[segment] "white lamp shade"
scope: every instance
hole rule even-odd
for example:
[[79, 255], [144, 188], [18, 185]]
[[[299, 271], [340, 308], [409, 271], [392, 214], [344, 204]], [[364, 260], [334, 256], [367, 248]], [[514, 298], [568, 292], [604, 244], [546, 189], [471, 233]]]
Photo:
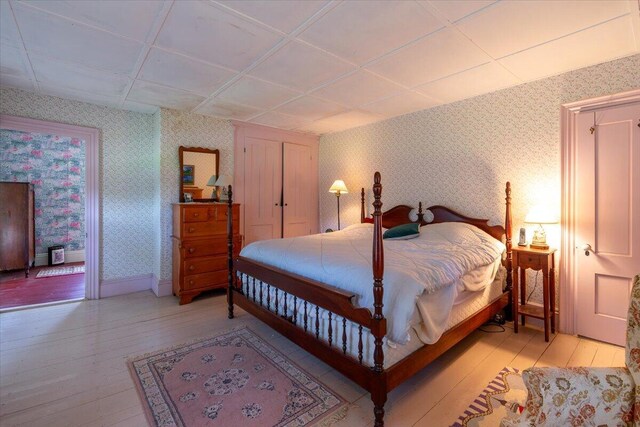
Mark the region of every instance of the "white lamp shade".
[[343, 180], [335, 180], [329, 190], [330, 193], [339, 193], [341, 194], [348, 193], [348, 190]]
[[206, 185], [209, 186], [214, 186], [216, 185], [217, 177], [216, 175], [212, 175], [209, 179]]
[[547, 207], [542, 205], [538, 205], [531, 209], [525, 218], [525, 223], [544, 224], [554, 224], [559, 222], [558, 217]]
[[232, 179], [229, 175], [219, 175], [215, 183], [215, 186], [222, 187], [226, 187], [233, 184]]

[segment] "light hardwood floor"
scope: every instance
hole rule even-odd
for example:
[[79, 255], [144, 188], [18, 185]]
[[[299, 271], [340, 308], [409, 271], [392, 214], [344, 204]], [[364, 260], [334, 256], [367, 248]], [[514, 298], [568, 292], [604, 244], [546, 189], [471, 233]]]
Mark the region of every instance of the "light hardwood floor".
[[[126, 357], [157, 350], [245, 324], [341, 394], [351, 403], [347, 416], [338, 426], [370, 426], [372, 422], [372, 404], [366, 392], [322, 362], [299, 348], [251, 316], [236, 308], [237, 317], [233, 320], [226, 319], [226, 303], [223, 295], [202, 299], [181, 307], [173, 297], [156, 298], [150, 291], [95, 301], [87, 301], [0, 314], [0, 425], [59, 426], [147, 426], [142, 408], [125, 364]], [[392, 427], [413, 426], [449, 426], [502, 367], [509, 366], [522, 369], [531, 366], [623, 366], [624, 348], [566, 335], [554, 335], [550, 343], [545, 343], [542, 331], [526, 327], [517, 335], [508, 326], [505, 332], [491, 333], [477, 331], [390, 394], [386, 407], [385, 425]]]

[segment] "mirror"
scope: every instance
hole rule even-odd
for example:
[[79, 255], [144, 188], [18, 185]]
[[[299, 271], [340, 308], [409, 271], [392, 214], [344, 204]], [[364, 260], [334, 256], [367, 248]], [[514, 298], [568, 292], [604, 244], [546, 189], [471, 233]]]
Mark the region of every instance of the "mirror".
[[185, 203], [185, 193], [187, 199], [191, 198], [194, 201], [209, 202], [215, 200], [215, 187], [211, 186], [219, 174], [219, 150], [195, 147], [189, 147], [179, 146], [180, 172], [180, 201]]

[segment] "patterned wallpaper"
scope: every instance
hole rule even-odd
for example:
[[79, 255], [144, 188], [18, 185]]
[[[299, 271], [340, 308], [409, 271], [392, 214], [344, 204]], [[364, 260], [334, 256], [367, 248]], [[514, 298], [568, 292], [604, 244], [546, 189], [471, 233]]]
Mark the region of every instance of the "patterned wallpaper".
[[0, 88], [0, 113], [96, 128], [100, 129], [100, 188], [101, 192], [100, 209], [101, 216], [100, 263], [100, 280], [121, 278], [153, 273], [155, 238], [153, 220], [158, 205], [156, 195], [159, 180], [158, 163], [154, 157], [154, 119], [152, 115], [113, 109], [86, 103], [30, 93], [15, 89]]
[[84, 232], [85, 154], [85, 142], [76, 138], [0, 129], [0, 181], [23, 182], [31, 182], [34, 187], [36, 254], [46, 254], [48, 246], [63, 245], [67, 251], [83, 250], [85, 245]]
[[[359, 222], [359, 188], [371, 189], [373, 174], [377, 169], [382, 174], [383, 202], [386, 208], [402, 203], [416, 206], [419, 200], [426, 206], [442, 204], [472, 216], [488, 218], [494, 223], [504, 223], [504, 185], [507, 180], [512, 182], [514, 231], [515, 237], [528, 210], [538, 203], [548, 203], [559, 212], [560, 198], [560, 104], [640, 88], [640, 55], [629, 57], [446, 105], [406, 115], [347, 131], [322, 136], [320, 146], [320, 214], [322, 230], [337, 227], [336, 198], [327, 191], [334, 179], [343, 179], [351, 192], [341, 197], [341, 226]], [[552, 243], [559, 245], [559, 226], [550, 226], [548, 234]], [[539, 285], [533, 300], [541, 301]], [[368, 203], [373, 200], [370, 189], [367, 193]]]
[[160, 278], [164, 280], [171, 279], [172, 267], [171, 263], [172, 203], [179, 202], [179, 188], [180, 178], [178, 150], [179, 146], [202, 147], [220, 150], [220, 173], [233, 174], [233, 152], [234, 128], [230, 122], [201, 115], [173, 110], [162, 109], [160, 123], [161, 127], [160, 136], [161, 143], [160, 150], [160, 184], [161, 188], [160, 215]]

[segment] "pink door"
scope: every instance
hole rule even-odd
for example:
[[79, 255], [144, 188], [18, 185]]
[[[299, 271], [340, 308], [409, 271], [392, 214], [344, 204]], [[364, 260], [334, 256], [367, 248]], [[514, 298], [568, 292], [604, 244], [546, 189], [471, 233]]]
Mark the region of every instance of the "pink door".
[[282, 142], [249, 137], [245, 137], [245, 144], [245, 219], [245, 245], [255, 241], [281, 237], [282, 221], [280, 204], [282, 184]]
[[284, 202], [283, 213], [283, 236], [286, 238], [311, 234], [311, 177], [312, 165], [311, 148], [308, 146], [285, 142], [283, 145], [283, 157], [285, 166], [283, 172], [283, 198]]
[[633, 276], [640, 273], [640, 104], [636, 103], [612, 108], [580, 113], [577, 122], [577, 154], [576, 206], [577, 218], [576, 238], [577, 262], [577, 333], [581, 335], [620, 345], [625, 345], [626, 318]]

